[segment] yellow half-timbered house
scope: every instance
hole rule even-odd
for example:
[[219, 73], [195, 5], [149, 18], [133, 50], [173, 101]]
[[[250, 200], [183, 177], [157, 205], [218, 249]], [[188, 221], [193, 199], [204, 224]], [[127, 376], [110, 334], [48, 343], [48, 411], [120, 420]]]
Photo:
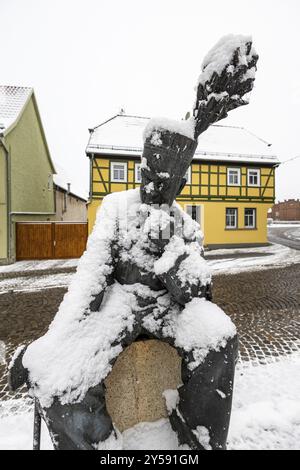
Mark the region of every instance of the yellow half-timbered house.
[[[273, 154], [268, 143], [241, 127], [214, 125], [199, 137], [196, 153], [187, 174], [187, 184], [176, 200], [199, 223], [204, 234], [204, 245], [210, 248], [257, 246], [267, 244], [267, 214], [275, 199], [275, 169], [279, 164], [277, 157]], [[86, 152], [90, 160], [90, 199], [88, 212], [89, 232], [93, 226], [97, 210], [104, 196], [112, 192], [136, 188], [140, 183], [140, 161], [143, 145], [142, 135], [149, 118], [130, 116], [120, 114], [90, 130], [90, 137]]]

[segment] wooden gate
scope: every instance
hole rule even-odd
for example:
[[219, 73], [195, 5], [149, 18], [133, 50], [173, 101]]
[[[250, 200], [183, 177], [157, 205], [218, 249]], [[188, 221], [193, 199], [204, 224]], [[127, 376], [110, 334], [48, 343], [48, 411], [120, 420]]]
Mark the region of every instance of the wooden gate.
[[18, 222], [16, 225], [16, 260], [50, 259], [77, 258], [82, 255], [86, 247], [88, 231], [87, 223], [55, 222], [43, 222], [39, 223], [31, 222]]

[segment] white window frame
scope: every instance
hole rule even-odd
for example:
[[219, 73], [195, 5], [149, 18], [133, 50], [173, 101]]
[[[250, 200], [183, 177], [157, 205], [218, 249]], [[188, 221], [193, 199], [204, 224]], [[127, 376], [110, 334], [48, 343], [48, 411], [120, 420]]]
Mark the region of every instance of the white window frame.
[[141, 183], [141, 178], [138, 178], [139, 170], [140, 172], [140, 176], [141, 174], [141, 163], [135, 163], [135, 183]]
[[[110, 164], [111, 182], [122, 183], [127, 183], [127, 162], [111, 162]], [[116, 179], [114, 177], [114, 166], [123, 166], [124, 170], [124, 180]]]
[[[229, 229], [234, 230], [238, 228], [238, 210], [237, 208], [227, 207], [225, 209], [225, 225], [226, 229], [231, 230]], [[234, 210], [235, 212], [235, 224], [234, 226], [230, 225], [227, 225], [227, 210]]]
[[185, 175], [183, 176], [187, 179], [186, 183], [187, 185], [191, 185], [191, 166], [190, 166], [187, 171]]
[[[247, 185], [250, 187], [260, 187], [261, 183], [261, 174], [260, 169], [256, 169], [248, 168], [247, 171]], [[256, 172], [257, 178], [257, 184], [250, 183], [250, 172]]]
[[[244, 225], [246, 229], [255, 229], [256, 227], [256, 212], [257, 212], [256, 208], [250, 207], [246, 208], [248, 207], [244, 208]], [[246, 222], [246, 210], [252, 210], [253, 212], [253, 225], [246, 225], [245, 220]]]
[[[236, 187], [241, 185], [241, 169], [239, 168], [227, 168], [227, 185], [230, 186], [234, 186]], [[238, 178], [238, 183], [230, 183], [230, 172], [232, 171], [237, 172]]]

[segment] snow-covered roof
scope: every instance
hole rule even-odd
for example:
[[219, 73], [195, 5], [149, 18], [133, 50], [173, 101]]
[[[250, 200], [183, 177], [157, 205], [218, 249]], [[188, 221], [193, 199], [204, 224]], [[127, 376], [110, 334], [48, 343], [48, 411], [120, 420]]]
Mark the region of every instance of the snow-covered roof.
[[27, 102], [33, 91], [32, 87], [10, 86], [6, 86], [0, 85], [0, 134], [6, 132], [15, 124], [23, 110]]
[[70, 194], [81, 199], [85, 201], [87, 201], [87, 196], [84, 190], [79, 188], [72, 184], [72, 181], [70, 177], [66, 171], [60, 164], [56, 163], [55, 164], [55, 165], [57, 173], [53, 175], [53, 178], [54, 184], [63, 190], [66, 191], [69, 189], [68, 184], [70, 184]]
[[[280, 163], [277, 156], [272, 153], [270, 146], [267, 142], [253, 134], [243, 127], [220, 125], [213, 125], [198, 138], [198, 146], [194, 158], [199, 159], [217, 161], [246, 162], [276, 164]], [[86, 150], [87, 155], [96, 154], [120, 156], [140, 156], [143, 148], [143, 131], [150, 119], [146, 117], [132, 116], [119, 114], [91, 130], [90, 138]]]

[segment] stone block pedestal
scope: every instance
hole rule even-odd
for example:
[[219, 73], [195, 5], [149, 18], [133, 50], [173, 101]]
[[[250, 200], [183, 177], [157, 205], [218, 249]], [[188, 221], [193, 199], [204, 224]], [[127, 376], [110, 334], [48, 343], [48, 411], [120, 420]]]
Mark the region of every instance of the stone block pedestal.
[[131, 427], [140, 422], [148, 421], [152, 422], [167, 416], [167, 412], [164, 398], [162, 394], [165, 389], [176, 389], [181, 382], [181, 359], [175, 349], [163, 342], [156, 340], [146, 340], [144, 341], [137, 341], [124, 350], [118, 358], [105, 382], [107, 388], [106, 395], [107, 408], [115, 425], [121, 432]]

